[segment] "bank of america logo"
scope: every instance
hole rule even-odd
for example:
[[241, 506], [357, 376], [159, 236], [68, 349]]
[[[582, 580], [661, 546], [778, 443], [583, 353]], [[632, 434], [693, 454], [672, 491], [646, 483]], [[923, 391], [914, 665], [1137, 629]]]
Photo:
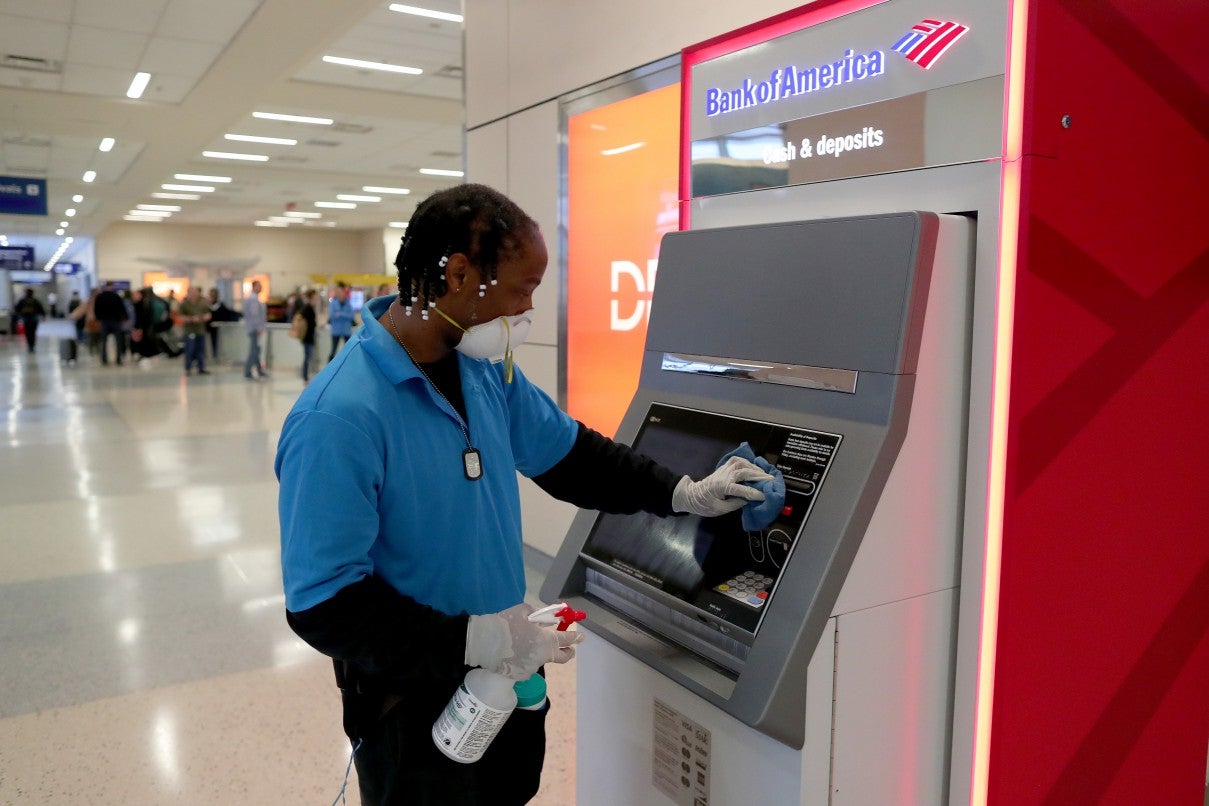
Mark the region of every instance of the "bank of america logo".
[[893, 51], [898, 52], [925, 70], [929, 69], [958, 40], [969, 31], [968, 27], [955, 22], [927, 19], [918, 23], [892, 47]]

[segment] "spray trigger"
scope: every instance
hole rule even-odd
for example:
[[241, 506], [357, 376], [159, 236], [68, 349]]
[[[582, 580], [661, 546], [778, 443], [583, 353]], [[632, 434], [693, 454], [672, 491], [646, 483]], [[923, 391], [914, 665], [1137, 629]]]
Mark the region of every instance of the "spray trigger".
[[536, 610], [528, 616], [528, 621], [548, 626], [557, 625], [557, 631], [565, 631], [571, 624], [586, 619], [586, 612], [573, 609], [566, 602], [559, 602]]

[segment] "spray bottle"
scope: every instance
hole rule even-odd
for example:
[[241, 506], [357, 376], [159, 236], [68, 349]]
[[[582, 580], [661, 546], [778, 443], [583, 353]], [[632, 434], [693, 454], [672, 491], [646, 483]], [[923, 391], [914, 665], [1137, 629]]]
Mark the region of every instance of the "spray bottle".
[[[434, 724], [432, 731], [433, 740], [439, 750], [452, 759], [461, 763], [473, 763], [481, 757], [518, 704], [518, 691], [524, 699], [524, 708], [538, 710], [545, 702], [545, 680], [536, 674], [528, 680], [515, 683], [511, 679], [476, 667], [468, 672], [462, 684]], [[564, 603], [558, 603], [535, 611], [527, 617], [532, 622], [555, 627], [563, 632], [572, 624], [585, 618], [587, 613], [575, 610]]]

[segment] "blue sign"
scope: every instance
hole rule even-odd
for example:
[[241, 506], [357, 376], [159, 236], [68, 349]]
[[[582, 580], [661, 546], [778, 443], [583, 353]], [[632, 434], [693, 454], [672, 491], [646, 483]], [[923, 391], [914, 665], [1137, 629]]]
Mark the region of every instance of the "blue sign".
[[74, 275], [80, 272], [81, 264], [76, 262], [59, 262], [54, 265], [53, 269], [54, 273], [64, 275]]
[[0, 269], [4, 269], [17, 271], [30, 270], [34, 269], [34, 248], [27, 246], [11, 246], [9, 247], [0, 247]]
[[747, 78], [736, 89], [707, 88], [705, 95], [705, 113], [710, 117], [777, 101], [883, 75], [886, 69], [884, 52], [875, 49], [864, 55], [848, 48], [838, 60], [803, 69], [790, 65], [771, 71], [767, 80], [757, 81]]
[[0, 176], [0, 214], [13, 214], [46, 216], [48, 211], [47, 198], [47, 187], [45, 179]]

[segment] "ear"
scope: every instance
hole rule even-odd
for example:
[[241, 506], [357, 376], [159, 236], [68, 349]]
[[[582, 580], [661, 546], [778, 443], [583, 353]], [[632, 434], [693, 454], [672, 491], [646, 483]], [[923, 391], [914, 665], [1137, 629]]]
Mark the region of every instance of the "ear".
[[468, 282], [468, 274], [472, 269], [472, 265], [466, 255], [458, 251], [449, 256], [444, 275], [449, 293], [455, 293]]

